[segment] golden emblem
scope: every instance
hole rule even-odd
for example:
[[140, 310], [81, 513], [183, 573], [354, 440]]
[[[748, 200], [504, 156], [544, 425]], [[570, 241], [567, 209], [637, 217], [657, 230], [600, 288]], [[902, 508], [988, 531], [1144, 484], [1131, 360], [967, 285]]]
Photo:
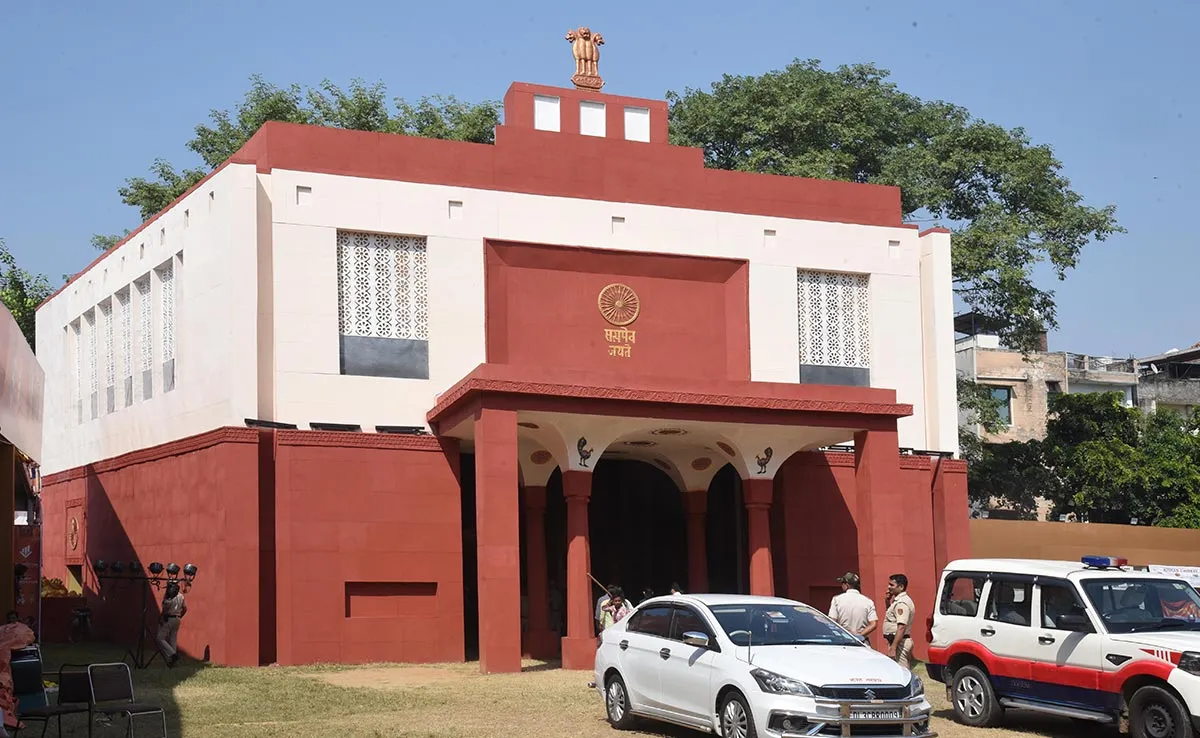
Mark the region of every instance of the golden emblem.
[[600, 57], [599, 46], [605, 43], [600, 33], [594, 33], [587, 27], [581, 27], [567, 32], [565, 39], [572, 42], [572, 51], [576, 64], [576, 70], [571, 79], [577, 89], [600, 90], [604, 83], [598, 72], [598, 62]]
[[598, 298], [598, 308], [603, 318], [612, 325], [620, 327], [629, 325], [636, 321], [640, 313], [640, 301], [636, 293], [626, 285], [618, 283], [613, 283], [603, 288], [600, 292]]
[[69, 523], [68, 540], [71, 551], [77, 550], [79, 543], [79, 525], [76, 517], [71, 517]]

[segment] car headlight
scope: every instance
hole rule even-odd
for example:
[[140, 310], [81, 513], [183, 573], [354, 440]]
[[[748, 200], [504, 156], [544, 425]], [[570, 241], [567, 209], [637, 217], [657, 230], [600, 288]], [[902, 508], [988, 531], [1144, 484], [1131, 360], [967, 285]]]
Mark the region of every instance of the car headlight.
[[1194, 675], [1200, 675], [1200, 652], [1189, 651], [1182, 654], [1178, 665], [1180, 669]]
[[762, 669], [757, 668], [749, 672], [764, 692], [779, 694], [805, 696], [812, 696], [812, 691], [805, 683]]
[[910, 697], [914, 698], [919, 697], [924, 695], [925, 691], [922, 681], [914, 674], [911, 679], [910, 684]]

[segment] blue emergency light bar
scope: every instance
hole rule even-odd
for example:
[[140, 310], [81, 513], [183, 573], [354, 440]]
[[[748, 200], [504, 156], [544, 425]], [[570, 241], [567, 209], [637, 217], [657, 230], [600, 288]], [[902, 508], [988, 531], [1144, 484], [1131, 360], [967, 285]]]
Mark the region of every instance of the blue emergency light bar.
[[1081, 558], [1082, 563], [1086, 566], [1100, 568], [1118, 568], [1128, 565], [1127, 559], [1123, 558], [1106, 556], [1088, 555]]

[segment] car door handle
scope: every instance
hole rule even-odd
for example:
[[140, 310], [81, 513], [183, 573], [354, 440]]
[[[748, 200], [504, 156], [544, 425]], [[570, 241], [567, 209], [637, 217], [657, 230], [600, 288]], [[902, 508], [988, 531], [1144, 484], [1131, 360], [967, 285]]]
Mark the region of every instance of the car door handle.
[[668, 659], [670, 655], [670, 648], [662, 648], [659, 653], [660, 657], [664, 659]]
[[1053, 644], [1056, 640], [1053, 636], [1047, 635], [1042, 635], [1038, 637], [1039, 643], [1045, 645]]
[[622, 640], [619, 644], [619, 648], [624, 651], [628, 648], [629, 644], [628, 640]]
[[995, 634], [995, 630], [990, 627], [985, 627], [980, 629], [981, 635], [986, 636], [991, 636]]

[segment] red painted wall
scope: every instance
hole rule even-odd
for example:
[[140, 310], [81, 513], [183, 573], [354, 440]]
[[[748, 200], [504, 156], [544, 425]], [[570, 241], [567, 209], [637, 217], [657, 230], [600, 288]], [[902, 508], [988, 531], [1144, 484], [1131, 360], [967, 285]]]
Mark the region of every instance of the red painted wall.
[[[849, 571], [860, 571], [855, 512], [855, 475], [853, 453], [801, 453], [788, 460], [777, 475], [772, 546], [784, 574], [776, 573], [778, 592], [827, 611], [832, 597], [842, 591], [835, 578]], [[882, 580], [894, 573], [905, 573], [909, 580], [909, 592], [917, 608], [912, 631], [918, 657], [926, 654], [926, 619], [932, 611], [940, 569], [935, 553], [933, 488], [936, 460], [929, 457], [901, 456], [897, 484], [904, 500], [900, 509], [890, 512], [903, 532], [905, 561], [903, 572], [880, 572]], [[965, 475], [952, 471], [946, 478], [953, 487], [961, 480], [965, 495]], [[885, 612], [882, 599], [875, 603], [881, 620]], [[965, 504], [961, 512], [966, 521]]]
[[[553, 368], [604, 370], [633, 375], [749, 381], [749, 367], [748, 267], [744, 261], [495, 242], [486, 243], [487, 362]], [[615, 328], [602, 317], [597, 301], [602, 289], [616, 282], [632, 288], [640, 302], [639, 318], [626, 327], [636, 332], [629, 357], [611, 356], [605, 330]]]
[[457, 446], [443, 446], [436, 438], [303, 431], [278, 431], [275, 458], [275, 536], [278, 663], [288, 665], [319, 662], [444, 662], [464, 659], [462, 532]]
[[[89, 565], [98, 559], [123, 561], [193, 563], [200, 567], [194, 588], [186, 594], [190, 612], [180, 629], [179, 643], [187, 655], [226, 664], [251, 665], [259, 664], [258, 609], [257, 532], [257, 432], [251, 429], [226, 428], [50, 476], [44, 479], [43, 502], [46, 577], [67, 579], [67, 508], [82, 504], [86, 569], [84, 582], [94, 614], [94, 633], [124, 645], [136, 640], [142, 591], [133, 583], [106, 582], [100, 587]], [[150, 618], [157, 618], [162, 591], [151, 591]]]

